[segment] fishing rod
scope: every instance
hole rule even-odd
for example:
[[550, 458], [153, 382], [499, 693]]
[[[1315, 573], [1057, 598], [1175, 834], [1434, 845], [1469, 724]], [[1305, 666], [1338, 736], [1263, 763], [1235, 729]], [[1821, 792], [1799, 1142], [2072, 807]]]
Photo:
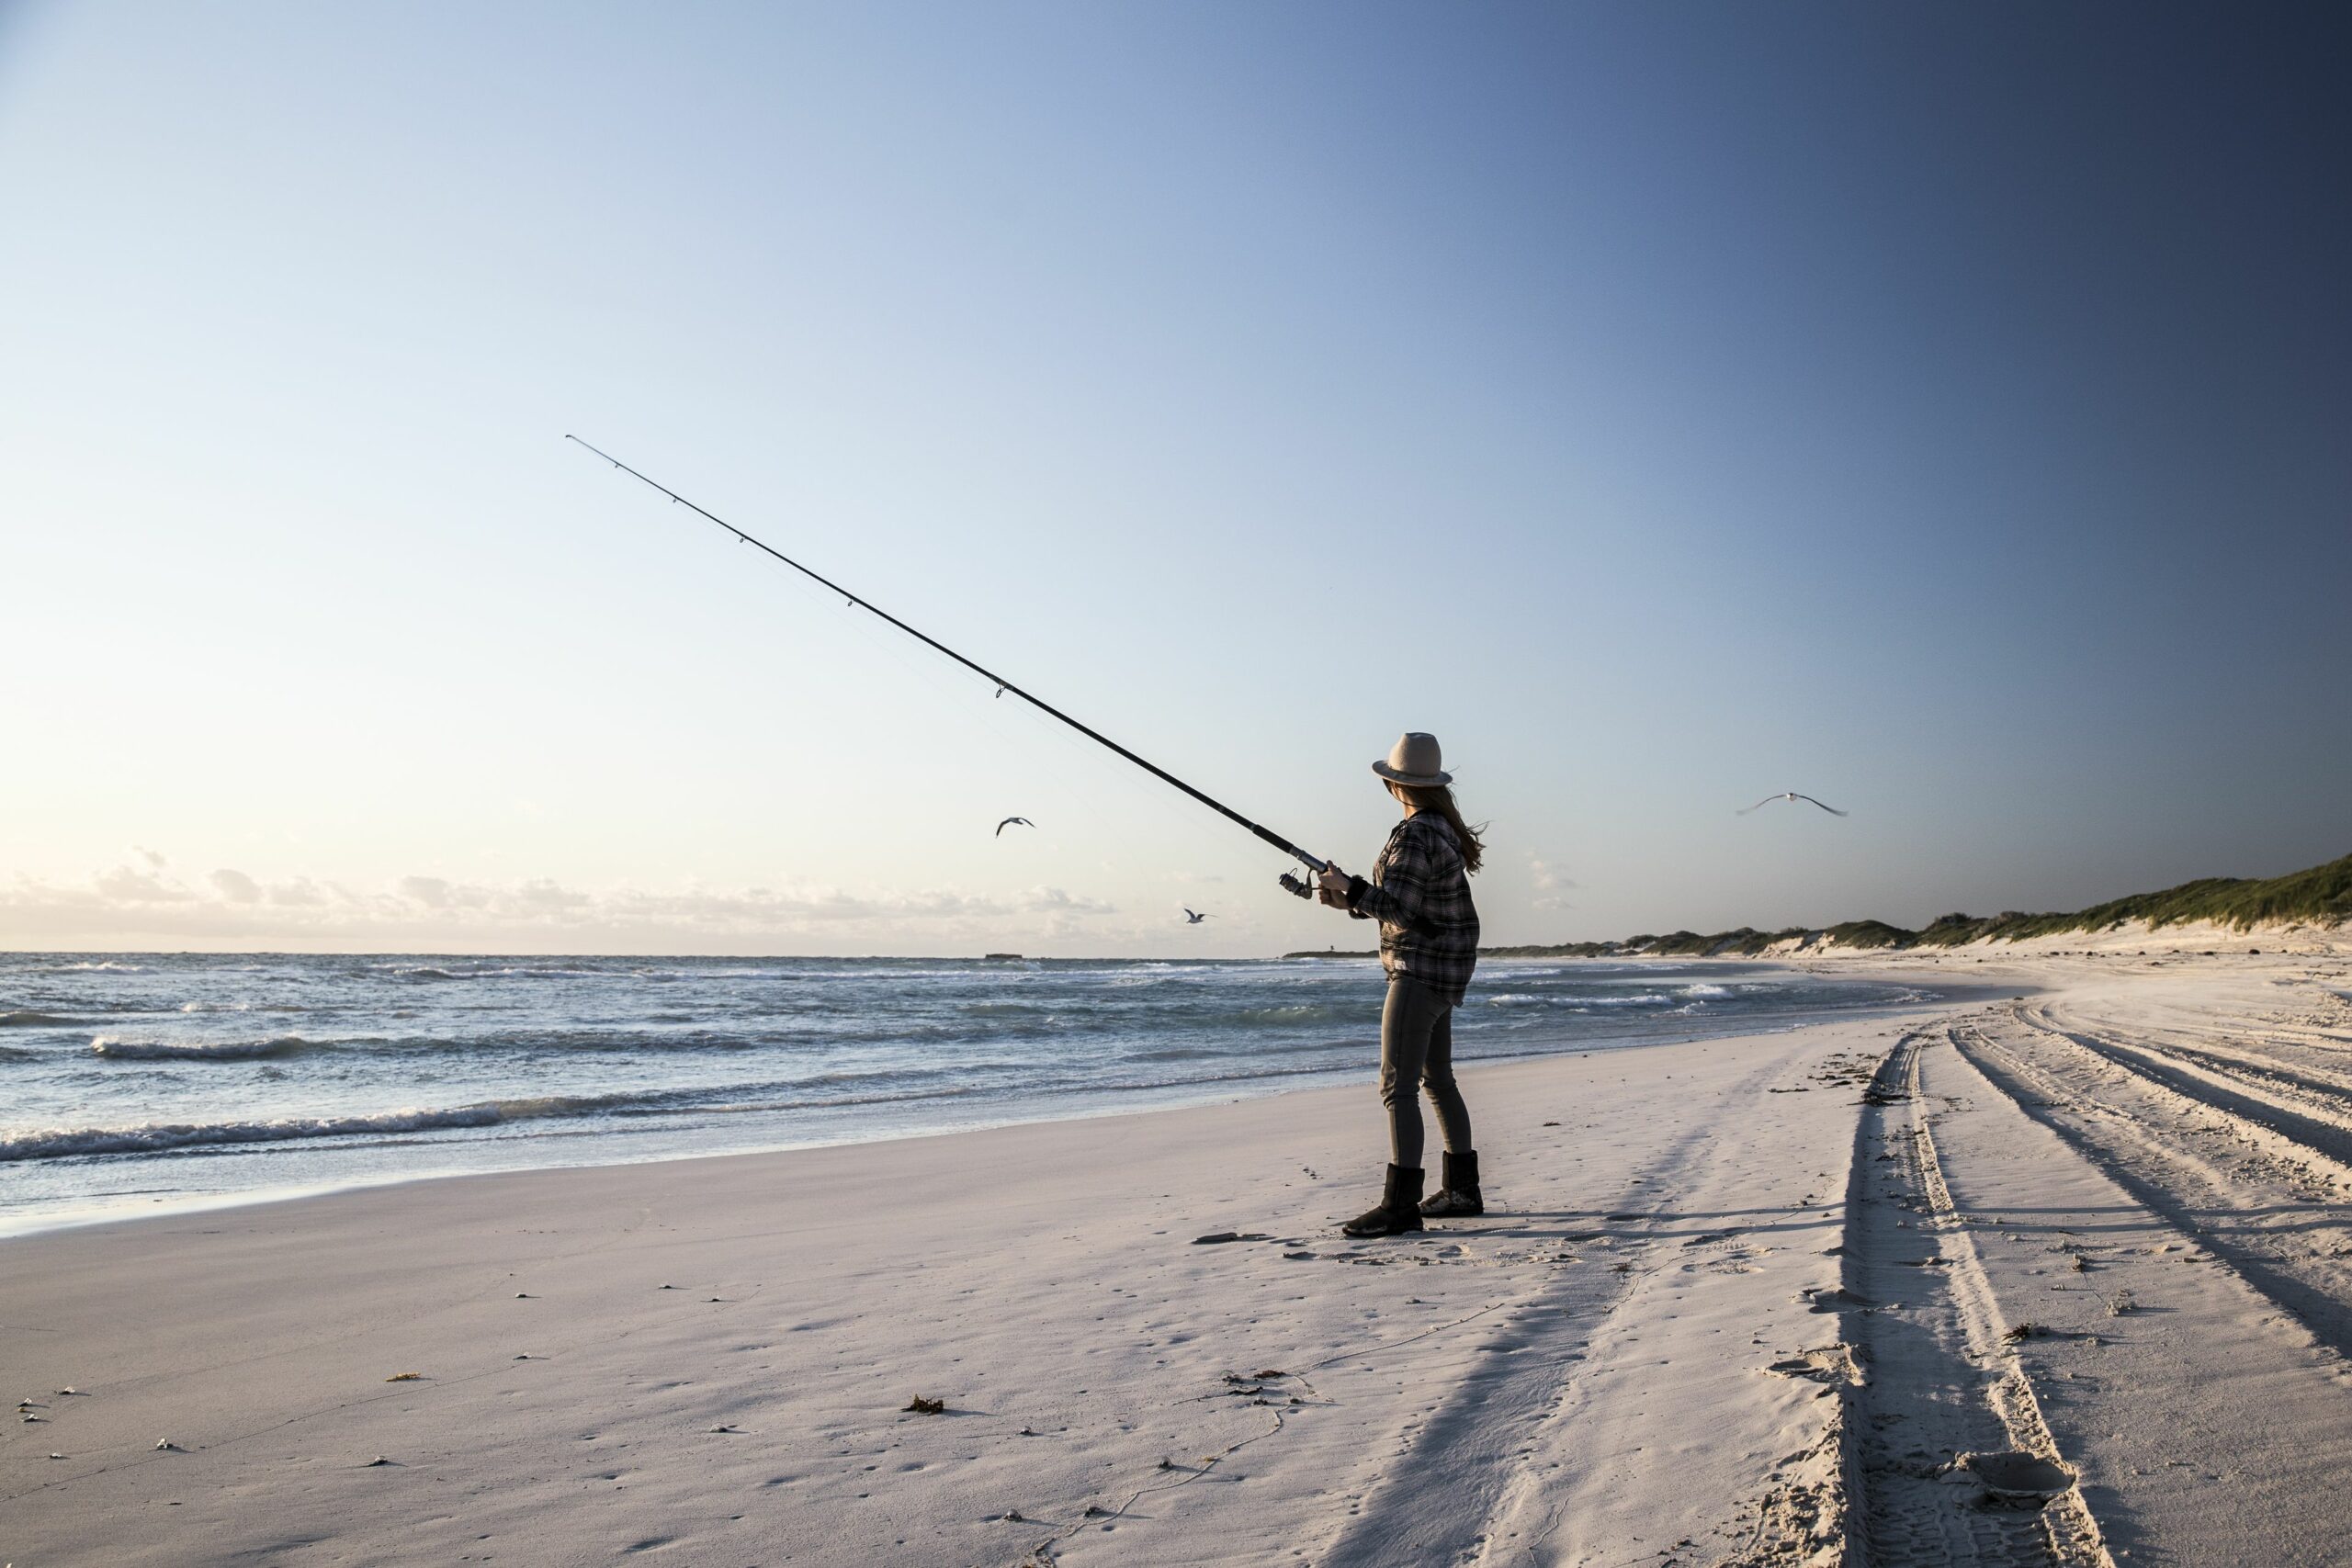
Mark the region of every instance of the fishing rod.
[[[1320, 874], [1329, 863], [1238, 812], [1124, 746], [768, 545], [577, 436], [569, 434], [564, 437], [719, 526], [742, 543], [752, 546], [844, 599], [849, 607], [865, 610], [983, 677], [996, 686], [998, 697], [1011, 694], [1109, 750], [1250, 831], [1259, 839]], [[1286, 891], [1302, 897], [1312, 896], [1313, 886], [1293, 874], [1284, 873], [1277, 880]]]

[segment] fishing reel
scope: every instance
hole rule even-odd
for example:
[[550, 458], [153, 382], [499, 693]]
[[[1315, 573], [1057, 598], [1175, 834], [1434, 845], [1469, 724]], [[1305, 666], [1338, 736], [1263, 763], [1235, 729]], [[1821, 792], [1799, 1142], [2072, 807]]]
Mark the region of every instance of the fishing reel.
[[1286, 891], [1304, 899], [1315, 897], [1317, 889], [1314, 882], [1295, 873], [1286, 872], [1278, 877], [1278, 884]]

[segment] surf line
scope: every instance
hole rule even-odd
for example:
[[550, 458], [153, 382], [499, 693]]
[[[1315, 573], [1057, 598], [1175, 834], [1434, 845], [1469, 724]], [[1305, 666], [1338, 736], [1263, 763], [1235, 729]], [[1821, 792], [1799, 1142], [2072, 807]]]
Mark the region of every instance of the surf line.
[[[848, 607], [864, 610], [983, 677], [996, 687], [998, 697], [1011, 694], [1242, 827], [1261, 840], [1320, 874], [1329, 863], [1257, 823], [1066, 713], [741, 529], [576, 435], [567, 434], [565, 438], [721, 527], [741, 543], [747, 543], [844, 599]], [[1312, 897], [1313, 885], [1287, 871], [1278, 878], [1279, 886], [1299, 897]]]

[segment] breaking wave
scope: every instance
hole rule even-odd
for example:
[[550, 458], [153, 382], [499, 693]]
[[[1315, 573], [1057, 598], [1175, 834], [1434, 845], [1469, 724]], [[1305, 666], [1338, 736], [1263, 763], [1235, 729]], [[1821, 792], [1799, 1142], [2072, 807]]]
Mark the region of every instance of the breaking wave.
[[0, 1138], [0, 1163], [462, 1129], [476, 1129], [542, 1119], [678, 1114], [730, 1114], [854, 1106], [961, 1097], [981, 1092], [968, 1084], [914, 1089], [900, 1092], [789, 1099], [764, 1098], [758, 1086], [650, 1095], [553, 1096], [494, 1100], [445, 1109], [411, 1109], [373, 1114], [190, 1123], [153, 1123], [117, 1128], [49, 1129]]
[[0, 1139], [0, 1161], [47, 1159], [84, 1156], [156, 1152], [190, 1147], [489, 1125], [504, 1119], [495, 1105], [480, 1105], [444, 1111], [408, 1111], [372, 1115], [214, 1123], [153, 1123], [121, 1129], [55, 1129]]
[[102, 1035], [92, 1040], [92, 1054], [109, 1059], [139, 1061], [220, 1062], [277, 1059], [336, 1048], [334, 1044], [289, 1035], [254, 1041], [187, 1042], [133, 1041]]
[[0, 1028], [26, 1028], [67, 1027], [82, 1022], [81, 1019], [28, 1010], [17, 1010], [0, 1013]]
[[[1548, 1006], [1579, 1011], [1596, 1008], [1607, 1009], [1662, 1005], [1671, 999], [1663, 994], [1649, 992], [1623, 996], [1592, 995], [1572, 992], [1547, 995], [1526, 993], [1503, 993], [1485, 998], [1487, 1005], [1499, 1007]], [[1684, 995], [1704, 995], [1700, 991], [1686, 991]]]

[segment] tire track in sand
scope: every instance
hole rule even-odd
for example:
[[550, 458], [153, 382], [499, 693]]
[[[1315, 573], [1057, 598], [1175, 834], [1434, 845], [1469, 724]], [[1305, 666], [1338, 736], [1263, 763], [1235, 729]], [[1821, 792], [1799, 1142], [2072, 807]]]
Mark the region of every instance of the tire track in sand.
[[[1955, 1564], [2042, 1564], [2112, 1568], [2096, 1523], [2048, 1428], [2030, 1382], [2007, 1353], [2006, 1324], [1968, 1228], [1951, 1200], [1932, 1128], [1935, 1114], [1920, 1089], [1919, 1055], [1925, 1032], [1914, 1031], [1890, 1052], [1865, 1098], [1849, 1190], [1840, 1323], [1860, 1367], [1860, 1382], [1848, 1392], [1843, 1428], [1847, 1482], [1854, 1504], [1846, 1560], [1858, 1568], [1941, 1568]], [[1989, 1495], [1984, 1482], [2021, 1481], [2050, 1495], [2010, 1506]]]
[[[2303, 1226], [2342, 1219], [2342, 1209], [2288, 1184], [2301, 1171], [2298, 1153], [2333, 1177], [2334, 1159], [2294, 1143], [2270, 1126], [2243, 1119], [2085, 1046], [2070, 1032], [2042, 1031], [2129, 1081], [2086, 1088], [2058, 1067], [2031, 1058], [2021, 1042], [2004, 1042], [1984, 1026], [1955, 1029], [1953, 1044], [1986, 1080], [2150, 1212], [2207, 1249], [2335, 1355], [2352, 1360], [2352, 1269], [2302, 1240]], [[2211, 1146], [2216, 1131], [2257, 1156], [2277, 1160], [2278, 1178], [2222, 1167]], [[2270, 1227], [2267, 1219], [2298, 1227], [2286, 1233]], [[2249, 1188], [2272, 1187], [2249, 1198]]]

